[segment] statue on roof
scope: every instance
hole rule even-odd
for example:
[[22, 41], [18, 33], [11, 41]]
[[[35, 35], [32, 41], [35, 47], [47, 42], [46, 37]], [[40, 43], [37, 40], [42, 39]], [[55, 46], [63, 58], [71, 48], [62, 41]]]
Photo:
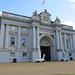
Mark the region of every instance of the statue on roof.
[[39, 20], [39, 17], [37, 11], [33, 12], [33, 14], [32, 19], [35, 20]]
[[55, 20], [56, 21], [60, 22], [60, 18], [59, 20], [58, 15]]
[[33, 11], [33, 16], [38, 16], [38, 14], [36, 10], [34, 13]]
[[59, 18], [57, 17], [59, 16], [57, 16], [54, 22], [54, 25], [60, 25], [60, 21], [61, 22]]

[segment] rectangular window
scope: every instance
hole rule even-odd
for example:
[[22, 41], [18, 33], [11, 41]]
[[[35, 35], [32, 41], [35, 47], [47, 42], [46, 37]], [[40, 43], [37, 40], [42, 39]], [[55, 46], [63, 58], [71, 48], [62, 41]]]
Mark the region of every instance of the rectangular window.
[[10, 57], [15, 57], [15, 52], [10, 52]]
[[25, 52], [23, 52], [23, 57], [26, 57], [27, 55], [27, 53]]
[[27, 28], [22, 28], [22, 31], [27, 32]]
[[26, 46], [26, 37], [22, 37], [22, 46]]
[[10, 45], [15, 45], [15, 37], [16, 36], [12, 35], [10, 37]]
[[71, 53], [69, 53], [69, 56], [71, 56]]

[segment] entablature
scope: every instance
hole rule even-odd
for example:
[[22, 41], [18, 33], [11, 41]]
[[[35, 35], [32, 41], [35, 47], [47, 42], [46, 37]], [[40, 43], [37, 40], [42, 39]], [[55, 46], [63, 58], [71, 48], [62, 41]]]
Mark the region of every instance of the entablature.
[[62, 30], [61, 32], [63, 33], [70, 34], [74, 34], [74, 31]]
[[21, 15], [16, 14], [3, 11], [2, 10], [2, 14], [1, 18], [12, 20], [17, 21], [25, 22], [29, 22], [31, 17], [29, 17]]
[[6, 24], [11, 25], [20, 26], [29, 27], [31, 25], [28, 23], [21, 22], [10, 20], [6, 19], [2, 19], [1, 22], [2, 24]]

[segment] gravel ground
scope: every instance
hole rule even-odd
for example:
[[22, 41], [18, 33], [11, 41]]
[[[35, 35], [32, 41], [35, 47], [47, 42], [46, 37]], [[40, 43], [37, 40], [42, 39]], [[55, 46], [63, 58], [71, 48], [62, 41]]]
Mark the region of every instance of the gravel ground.
[[50, 62], [36, 63], [31, 62], [23, 63], [0, 63], [0, 75], [62, 75], [62, 74], [66, 75], [70, 74], [68, 75], [75, 75], [75, 61], [71, 61], [61, 62], [56, 61], [58, 62], [54, 61], [56, 62]]

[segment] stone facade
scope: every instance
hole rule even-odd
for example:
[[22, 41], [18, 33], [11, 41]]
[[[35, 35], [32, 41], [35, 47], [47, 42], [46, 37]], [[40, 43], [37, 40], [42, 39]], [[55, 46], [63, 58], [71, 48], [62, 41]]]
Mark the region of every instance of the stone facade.
[[51, 14], [46, 11], [48, 10], [46, 10], [44, 11], [39, 14], [35, 11], [32, 16], [33, 17], [29, 17], [21, 15], [11, 13], [3, 11], [2, 10], [2, 14], [0, 16], [0, 63], [14, 62], [13, 61], [14, 57], [15, 58], [17, 62], [36, 62], [38, 59], [40, 62], [43, 57], [43, 55], [45, 55], [44, 57], [45, 61], [55, 61], [59, 60], [57, 61], [64, 60], [75, 60], [75, 31], [74, 31], [72, 26], [68, 26], [63, 24], [62, 25], [60, 20], [57, 16], [55, 20], [56, 21], [51, 21]]

